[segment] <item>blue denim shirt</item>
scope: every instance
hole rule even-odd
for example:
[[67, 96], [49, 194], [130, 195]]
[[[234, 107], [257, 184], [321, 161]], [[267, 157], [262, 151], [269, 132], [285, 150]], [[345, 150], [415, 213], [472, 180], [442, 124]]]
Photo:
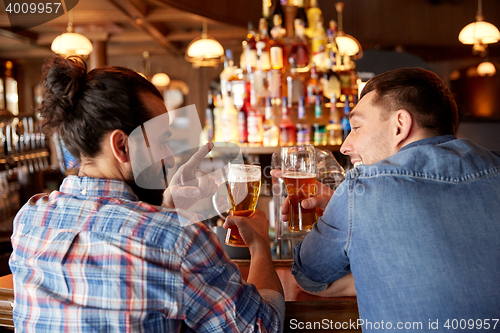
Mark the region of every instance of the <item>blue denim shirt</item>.
[[[438, 321], [438, 331], [452, 331], [453, 325], [460, 329], [452, 319], [479, 320], [499, 318], [500, 310], [500, 154], [490, 152], [467, 140], [455, 139], [452, 135], [424, 139], [407, 145], [397, 153], [373, 165], [361, 165], [349, 171], [346, 178], [330, 201], [323, 215], [310, 233], [295, 247], [292, 271], [298, 283], [307, 290], [317, 292], [326, 289], [330, 283], [351, 272], [354, 277], [360, 317], [368, 326], [361, 326], [365, 332], [397, 329], [397, 323], [422, 322], [421, 331], [429, 331], [429, 324]], [[390, 323], [392, 329], [386, 326], [382, 330], [381, 322]], [[500, 331], [499, 323], [493, 331]], [[448, 319], [450, 330], [445, 327]]]

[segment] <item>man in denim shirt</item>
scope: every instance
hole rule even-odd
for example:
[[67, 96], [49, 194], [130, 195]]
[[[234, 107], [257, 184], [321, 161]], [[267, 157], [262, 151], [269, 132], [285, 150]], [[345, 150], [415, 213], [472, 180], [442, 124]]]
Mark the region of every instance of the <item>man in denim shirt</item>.
[[[417, 68], [393, 70], [375, 77], [364, 88], [359, 103], [349, 115], [352, 130], [341, 148], [343, 154], [349, 155], [355, 167], [347, 173], [346, 179], [331, 197], [321, 195], [302, 202], [303, 208], [320, 207], [325, 208], [324, 214], [308, 235], [295, 248], [295, 261], [291, 269], [299, 285], [307, 292], [323, 296], [357, 295], [360, 316], [359, 327], [366, 331], [390, 331], [396, 329], [427, 331], [449, 331], [465, 328], [499, 330], [500, 296], [500, 154], [490, 152], [467, 140], [457, 139], [453, 136], [458, 117], [455, 101], [443, 82], [433, 73]], [[285, 204], [283, 210], [286, 220], [288, 208]]]

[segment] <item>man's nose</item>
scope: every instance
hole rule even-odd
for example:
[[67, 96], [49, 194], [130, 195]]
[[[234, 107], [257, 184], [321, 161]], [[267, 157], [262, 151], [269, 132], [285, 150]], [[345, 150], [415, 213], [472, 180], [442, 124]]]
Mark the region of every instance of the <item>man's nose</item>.
[[340, 152], [345, 155], [351, 155], [349, 154], [353, 151], [352, 150], [350, 142], [350, 134], [349, 134], [344, 141], [340, 148]]
[[175, 160], [172, 152], [168, 146], [166, 146], [165, 149], [166, 156], [163, 159], [165, 167], [165, 168], [170, 169], [172, 169], [175, 165]]

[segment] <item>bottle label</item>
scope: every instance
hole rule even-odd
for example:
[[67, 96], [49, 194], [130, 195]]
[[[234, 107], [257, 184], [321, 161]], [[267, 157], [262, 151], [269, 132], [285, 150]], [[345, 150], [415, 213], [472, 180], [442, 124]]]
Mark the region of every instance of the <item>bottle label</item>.
[[296, 141], [297, 139], [297, 144], [310, 144], [311, 142], [311, 129], [308, 127], [304, 128], [302, 128], [297, 130], [297, 134]]
[[277, 126], [272, 126], [264, 131], [263, 144], [265, 146], [278, 146], [278, 144], [279, 130]]
[[304, 97], [304, 85], [302, 80], [298, 79], [292, 79], [291, 82], [291, 86], [289, 89], [289, 98], [291, 99], [291, 103], [295, 104], [299, 102], [300, 97]]
[[270, 71], [269, 80], [269, 87], [270, 97], [273, 98], [281, 98], [281, 70], [277, 69], [274, 69]]
[[326, 129], [324, 125], [315, 125], [315, 128], [313, 141], [314, 145], [325, 145], [327, 144], [327, 140]]
[[251, 143], [262, 143], [263, 139], [263, 124], [262, 117], [260, 116], [248, 116], [247, 120], [248, 126], [248, 142]]
[[289, 146], [295, 144], [295, 132], [293, 128], [287, 128], [280, 131], [280, 145], [283, 146]]
[[221, 124], [222, 140], [225, 142], [236, 142], [238, 138], [237, 137], [237, 133], [236, 129], [238, 125], [238, 122], [236, 114], [226, 113], [223, 112], [221, 116]]

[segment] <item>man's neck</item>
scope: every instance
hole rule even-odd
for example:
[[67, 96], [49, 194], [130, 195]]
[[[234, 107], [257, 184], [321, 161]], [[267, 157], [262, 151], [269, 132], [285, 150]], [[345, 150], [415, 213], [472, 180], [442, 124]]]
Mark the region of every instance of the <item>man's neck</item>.
[[82, 163], [78, 175], [80, 177], [84, 177], [97, 178], [108, 179], [125, 180], [125, 178], [118, 168], [115, 167], [112, 163], [108, 163], [100, 159], [96, 159], [91, 162], [82, 160]]

